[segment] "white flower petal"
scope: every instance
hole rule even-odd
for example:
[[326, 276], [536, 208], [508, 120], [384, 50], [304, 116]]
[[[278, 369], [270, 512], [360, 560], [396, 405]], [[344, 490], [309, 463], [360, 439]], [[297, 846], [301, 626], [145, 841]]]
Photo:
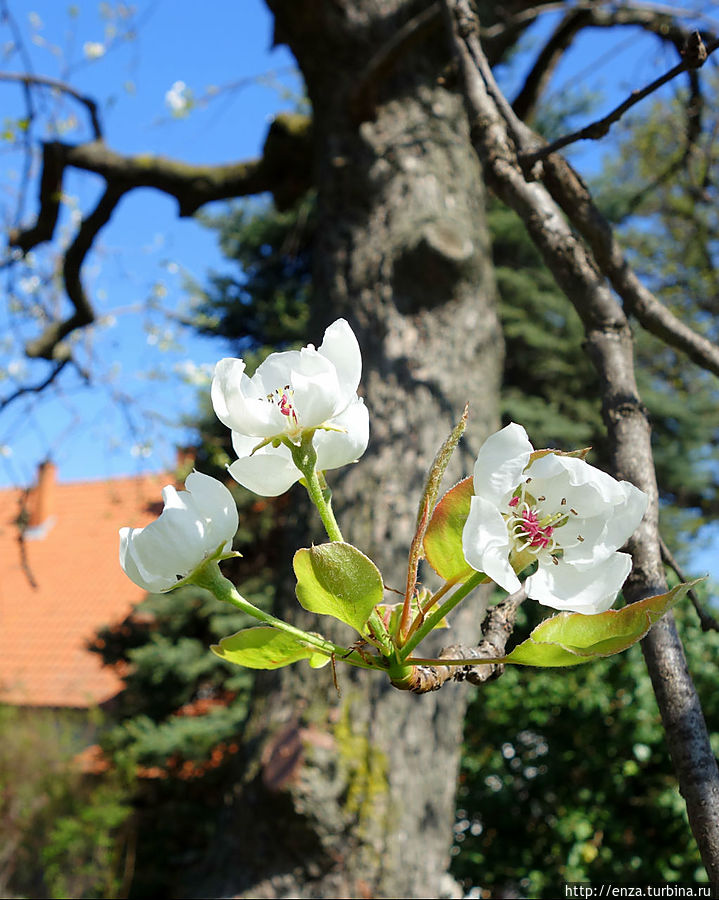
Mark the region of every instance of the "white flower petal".
[[228, 489], [214, 479], [196, 472], [189, 475], [186, 483], [189, 490], [179, 492], [171, 485], [163, 489], [164, 509], [159, 518], [143, 528], [124, 528], [120, 530], [120, 562], [127, 575], [139, 586], [149, 591], [166, 591], [176, 586], [178, 580], [186, 578], [204, 560], [222, 546], [229, 551], [238, 523], [236, 507]]
[[[333, 367], [313, 350], [311, 358], [308, 351], [303, 350], [313, 362], [312, 366], [305, 365], [302, 371], [292, 372], [292, 403], [301, 427], [306, 428], [315, 427], [324, 423], [342, 410], [337, 374]], [[315, 365], [315, 360], [321, 361], [321, 367]]]
[[355, 335], [348, 323], [345, 319], [338, 319], [326, 329], [322, 343], [319, 348], [318, 352], [329, 360], [334, 366], [337, 372], [341, 392], [346, 404], [350, 402], [358, 387], [362, 368], [360, 348]]
[[[528, 474], [537, 479], [558, 479], [546, 488], [551, 491], [553, 496], [564, 491], [572, 495], [572, 504], [581, 515], [591, 515], [599, 513], [603, 506], [610, 508], [625, 502], [624, 482], [619, 482], [610, 475], [578, 458], [562, 456], [552, 453], [544, 456], [532, 463]], [[536, 496], [534, 489], [532, 493]]]
[[619, 483], [624, 495], [623, 502], [616, 505], [613, 518], [608, 524], [607, 541], [613, 547], [618, 548], [624, 545], [638, 527], [646, 512], [649, 500], [648, 495], [629, 482], [623, 481]]
[[525, 584], [529, 597], [551, 608], [590, 614], [602, 613], [612, 606], [620, 589], [631, 570], [632, 561], [628, 554], [614, 553], [607, 560], [588, 566], [577, 566], [561, 561], [557, 564], [541, 562], [536, 573], [528, 578]]
[[170, 578], [158, 575], [146, 577], [141, 573], [134, 560], [132, 550], [134, 540], [145, 530], [125, 527], [120, 529], [120, 551], [119, 556], [121, 566], [130, 579], [137, 585], [148, 592], [160, 592], [170, 589], [176, 580], [175, 576]]
[[315, 434], [313, 443], [317, 453], [317, 469], [323, 471], [338, 468], [357, 460], [365, 452], [369, 438], [369, 418], [367, 409], [362, 398], [355, 397], [353, 403], [343, 412], [332, 419], [333, 427], [343, 428], [345, 431], [336, 431], [318, 430]]
[[261, 380], [266, 393], [292, 386], [291, 380], [293, 371], [300, 371], [302, 367], [302, 356], [300, 351], [296, 350], [271, 353], [258, 367], [253, 378]]
[[340, 319], [328, 327], [319, 351], [310, 345], [302, 349], [269, 354], [250, 380], [244, 373], [244, 361], [225, 359], [217, 364], [212, 386], [212, 403], [220, 420], [231, 428], [233, 444], [239, 460], [230, 467], [231, 475], [246, 487], [266, 496], [275, 496], [292, 485], [301, 475], [294, 465], [288, 447], [273, 448], [269, 445], [253, 453], [263, 438], [289, 439], [297, 445], [306, 429], [318, 429], [313, 439], [318, 455], [318, 468], [327, 470], [356, 460], [365, 451], [368, 440], [368, 418], [366, 409], [356, 393], [361, 371], [361, 358], [356, 338], [345, 320]]
[[237, 507], [230, 492], [222, 483], [211, 477], [193, 470], [187, 477], [185, 485], [191, 496], [193, 506], [199, 517], [205, 520], [205, 534], [207, 543], [214, 543], [215, 547], [219, 546], [222, 541], [227, 541], [227, 534], [234, 536], [239, 526]]
[[482, 497], [472, 496], [470, 510], [463, 532], [463, 550], [466, 561], [476, 570], [484, 573], [496, 583], [511, 593], [519, 589], [521, 585], [509, 562], [510, 542], [506, 522], [494, 504]]
[[268, 446], [258, 451], [253, 455], [242, 456], [228, 467], [229, 473], [238, 483], [261, 496], [278, 496], [290, 488], [302, 475], [293, 463], [289, 450], [284, 445], [277, 448]]
[[518, 486], [533, 449], [524, 429], [516, 423], [512, 423], [489, 437], [481, 447], [474, 468], [474, 488], [476, 496], [481, 496], [497, 505]]
[[649, 497], [629, 483], [618, 481], [579, 458], [548, 453], [529, 462], [531, 446], [523, 429], [514, 423], [489, 438], [480, 450], [474, 472], [474, 496], [463, 536], [465, 556], [470, 565], [487, 574], [508, 591], [516, 589], [506, 574], [510, 558], [518, 571], [536, 559], [539, 569], [525, 581], [530, 597], [553, 608], [595, 613], [609, 609], [631, 567], [631, 557], [617, 552], [638, 526], [646, 509]]
[[217, 363], [212, 383], [211, 392], [212, 403], [218, 418], [231, 429], [262, 438], [271, 436], [284, 430], [286, 421], [277, 404], [267, 400], [266, 393], [262, 379], [257, 374], [251, 379], [244, 373], [245, 365], [242, 360], [225, 358]]

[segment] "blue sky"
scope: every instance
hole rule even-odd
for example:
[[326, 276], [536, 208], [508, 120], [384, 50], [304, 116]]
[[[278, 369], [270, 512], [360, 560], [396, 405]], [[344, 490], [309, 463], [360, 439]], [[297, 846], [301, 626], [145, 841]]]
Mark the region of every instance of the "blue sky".
[[[84, 278], [102, 321], [88, 339], [84, 357], [97, 382], [89, 388], [76, 378], [65, 380], [60, 390], [18, 401], [0, 416], [0, 485], [30, 483], [38, 461], [52, 455], [63, 481], [172, 466], [175, 444], [188, 439], [178, 423], [195, 408], [197, 388], [181, 379], [198, 380], [227, 350], [214, 341], [200, 339], [146, 306], [149, 297], [173, 311], [187, 302], [184, 286], [187, 275], [202, 283], [208, 270], [223, 265], [213, 234], [192, 220], [178, 220], [175, 201], [149, 189], [137, 191], [123, 199], [84, 268]], [[197, 5], [188, 0], [141, 3], [135, 40], [111, 40], [106, 27], [124, 28], [123, 19], [100, 17], [97, 2], [75, 3], [76, 14], [67, 13], [71, 5], [50, 0], [30, 4], [9, 2], [19, 27], [35, 73], [63, 79], [99, 100], [107, 145], [125, 153], [152, 152], [196, 162], [215, 163], [255, 157], [261, 148], [271, 114], [292, 106], [300, 88], [290, 54], [283, 48], [271, 50], [271, 18], [260, 0], [214, 3], [216, 14], [197, 15]], [[11, 375], [2, 386], [4, 395], [10, 392], [12, 375], [30, 371], [30, 381], [42, 380], [47, 364], [22, 360], [17, 343], [0, 351], [0, 363]], [[14, 209], [21, 157], [5, 151], [0, 186], [3, 221]], [[63, 187], [81, 210], [91, 209], [99, 189], [99, 179], [71, 173]], [[186, 118], [172, 117], [164, 97], [177, 81], [183, 81], [197, 103]], [[22, 115], [22, 97], [18, 85], [0, 84], [5, 115]], [[5, 51], [4, 72], [25, 69], [17, 54], [7, 53], [8, 30], [1, 35]], [[26, 207], [26, 223], [33, 220], [36, 188], [33, 183]], [[64, 112], [84, 120], [83, 108], [71, 101], [64, 104]], [[27, 271], [14, 290], [32, 289], [33, 271]], [[0, 328], [6, 336], [15, 326], [5, 311]], [[66, 140], [83, 139], [87, 130], [69, 131]], [[88, 59], [96, 46], [108, 48], [100, 58]], [[196, 101], [219, 89], [206, 106]]]
[[[203, 385], [217, 358], [229, 352], [216, 341], [204, 340], [177, 326], [162, 310], [179, 310], [188, 302], [185, 284], [189, 276], [202, 284], [208, 270], [224, 267], [212, 233], [193, 221], [177, 219], [175, 202], [152, 190], [142, 190], [125, 197], [86, 263], [83, 275], [101, 320], [77, 351], [94, 375], [91, 387], [76, 378], [63, 381], [61, 388], [17, 402], [0, 416], [0, 486], [31, 483], [38, 463], [49, 456], [57, 463], [62, 481], [172, 468], [176, 446], [191, 438], [180, 422], [197, 407], [197, 382]], [[272, 20], [262, 0], [216, 0], [200, 12], [192, 0], [143, 0], [134, 19], [122, 19], [120, 3], [7, 0], [22, 36], [25, 59], [11, 45], [11, 29], [0, 30], [1, 71], [24, 71], [29, 57], [34, 73], [63, 79], [99, 100], [108, 146], [126, 153], [152, 152], [196, 162], [215, 163], [252, 157], [259, 152], [272, 114], [292, 107], [302, 88], [287, 48], [272, 49]], [[603, 113], [634, 88], [645, 84], [677, 62], [671, 51], [633, 29], [586, 33], [558, 69], [550, 90], [560, 98], [580, 83], [598, 98], [597, 113]], [[8, 373], [0, 391], [6, 396], [16, 376], [29, 372], [31, 381], [41, 380], [47, 364], [23, 360], [18, 341], [33, 331], [17, 334], [12, 312], [0, 312], [0, 370]], [[6, 223], [15, 209], [22, 158], [0, 144], [0, 214]], [[79, 211], [91, 209], [100, 187], [99, 179], [73, 173], [64, 186]], [[584, 174], [598, 170], [605, 145], [586, 143], [573, 149], [573, 159]], [[22, 94], [17, 85], [0, 83], [4, 118], [23, 115]], [[177, 82], [176, 93], [193, 96], [196, 104], [185, 118], [173, 118], [165, 96]], [[87, 138], [82, 107], [68, 100], [62, 106], [63, 116], [77, 115], [80, 127], [63, 136], [70, 141]], [[513, 70], [502, 73], [506, 86], [518, 85], [524, 72], [521, 60]], [[547, 17], [526, 43], [535, 47], [555, 19]], [[32, 288], [33, 269], [22, 283], [3, 281], [5, 292]], [[25, 207], [25, 222], [33, 221], [36, 187], [33, 181]], [[37, 251], [40, 273], [53, 263], [45, 250]], [[66, 314], [68, 307], [59, 293], [50, 300]], [[121, 38], [130, 23], [134, 39]], [[68, 213], [61, 224], [70, 234]], [[36, 135], [43, 135], [39, 118]]]

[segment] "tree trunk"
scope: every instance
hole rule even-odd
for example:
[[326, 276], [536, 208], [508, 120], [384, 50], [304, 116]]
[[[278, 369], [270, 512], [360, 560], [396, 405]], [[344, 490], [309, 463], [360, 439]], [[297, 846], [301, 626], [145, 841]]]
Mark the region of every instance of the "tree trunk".
[[[424, 4], [399, 0], [359, 0], [355, 2], [267, 0], [276, 17], [276, 39], [289, 44], [303, 72], [313, 109], [316, 183], [319, 191], [318, 303], [312, 337], [319, 343], [324, 325], [344, 315], [356, 331], [363, 353], [362, 388], [370, 413], [370, 449], [357, 465], [329, 475], [336, 509], [345, 537], [377, 561], [389, 588], [404, 589], [407, 554], [424, 477], [436, 451], [470, 400], [470, 424], [445, 485], [470, 472], [480, 442], [495, 427], [503, 345], [496, 310], [480, 168], [470, 143], [461, 97], [446, 87], [442, 75], [448, 59], [441, 28], [409, 44], [376, 81], [367, 73], [372, 58]], [[292, 897], [460, 897], [447, 872], [452, 835], [455, 787], [467, 686], [447, 685], [442, 691], [419, 697], [395, 691], [376, 674], [337, 665], [342, 694], [338, 699], [328, 668], [318, 672], [301, 663], [260, 677], [250, 724], [257, 756], [242, 774], [243, 786], [228, 809], [226, 844], [208, 864], [215, 870], [201, 883], [203, 896]], [[469, 599], [440, 644], [475, 641], [483, 611], [482, 597]], [[302, 616], [289, 587], [281, 614], [317, 630], [317, 617]]]

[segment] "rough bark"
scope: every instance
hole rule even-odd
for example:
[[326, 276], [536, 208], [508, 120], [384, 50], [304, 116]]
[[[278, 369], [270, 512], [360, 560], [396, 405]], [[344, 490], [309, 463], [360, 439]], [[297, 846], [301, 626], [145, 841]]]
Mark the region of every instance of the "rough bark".
[[[276, 16], [278, 40], [288, 41], [305, 75], [313, 108], [316, 177], [320, 210], [317, 287], [322, 300], [313, 331], [319, 339], [325, 324], [342, 314], [352, 322], [363, 350], [363, 389], [371, 417], [371, 445], [360, 463], [331, 480], [344, 535], [376, 560], [388, 586], [401, 590], [423, 479], [436, 450], [470, 399], [471, 422], [446, 484], [469, 472], [480, 441], [496, 426], [502, 340], [496, 313], [480, 176], [460, 98], [437, 80], [447, 62], [444, 41], [410, 47], [375, 90], [373, 115], [359, 122], [351, 101], [359, 72], [365, 71], [376, 50], [426, 4], [372, 0], [344, 5], [320, 1], [298, 5], [277, 0], [269, 4]], [[467, 685], [447, 685], [443, 691], [419, 697], [398, 692], [371, 673], [339, 670], [342, 698], [338, 699], [328, 673], [295, 666], [262, 678], [250, 727], [256, 741], [256, 763], [245, 771], [244, 788], [226, 817], [232, 836], [216, 869], [231, 873], [229, 881], [204, 880], [200, 893], [262, 897], [459, 897], [447, 873], [452, 831], [455, 787]], [[474, 598], [441, 643], [475, 643], [483, 613], [482, 598]], [[294, 602], [288, 595], [288, 611], [300, 622]]]

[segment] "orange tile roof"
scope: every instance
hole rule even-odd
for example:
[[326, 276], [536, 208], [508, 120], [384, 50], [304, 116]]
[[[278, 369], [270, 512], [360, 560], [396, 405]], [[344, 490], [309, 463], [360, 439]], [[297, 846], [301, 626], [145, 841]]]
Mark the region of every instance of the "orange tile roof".
[[72, 483], [54, 483], [54, 469], [51, 465], [44, 505], [32, 493], [25, 500], [32, 527], [39, 514], [43, 522], [26, 532], [24, 562], [17, 520], [25, 492], [18, 489], [0, 490], [0, 702], [29, 706], [82, 707], [102, 702], [114, 696], [123, 686], [118, 673], [102, 666], [99, 655], [86, 650], [86, 643], [100, 627], [120, 621], [145, 594], [127, 578], [118, 563], [118, 530], [122, 525], [145, 526], [162, 511], [161, 488], [174, 479], [166, 474]]

